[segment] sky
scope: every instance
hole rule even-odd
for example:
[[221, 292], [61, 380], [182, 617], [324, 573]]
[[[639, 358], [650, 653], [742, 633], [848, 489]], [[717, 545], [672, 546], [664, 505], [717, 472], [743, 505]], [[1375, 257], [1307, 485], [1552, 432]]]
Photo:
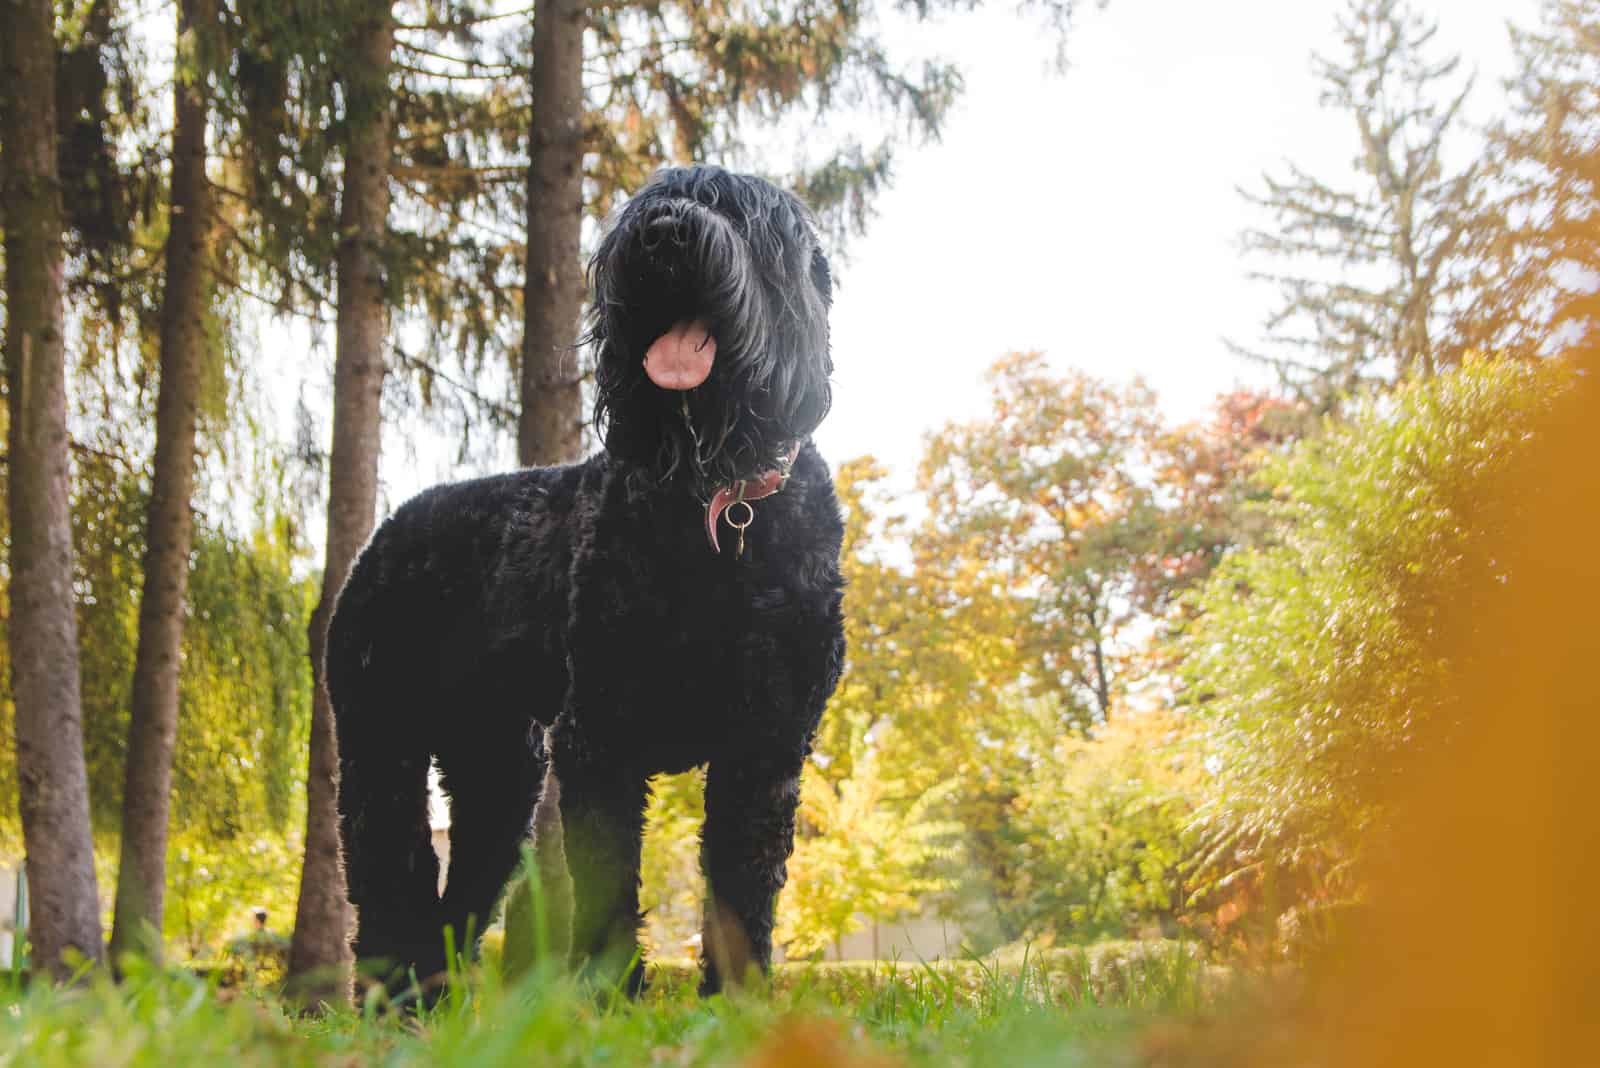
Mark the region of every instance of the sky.
[[[1262, 374], [1229, 354], [1224, 338], [1251, 343], [1273, 301], [1270, 289], [1248, 279], [1237, 244], [1240, 231], [1267, 221], [1238, 194], [1290, 160], [1317, 175], [1349, 175], [1357, 144], [1349, 118], [1319, 106], [1311, 52], [1335, 52], [1334, 20], [1345, 0], [1113, 0], [1103, 11], [1086, 4], [1068, 41], [1068, 70], [1054, 70], [1056, 39], [1042, 24], [1001, 5], [890, 35], [891, 44], [942, 54], [965, 69], [966, 89], [937, 144], [900, 152], [892, 188], [879, 199], [871, 230], [845, 250], [832, 320], [836, 407], [815, 438], [830, 463], [869, 453], [890, 465], [898, 483], [910, 484], [925, 434], [948, 422], [982, 415], [985, 367], [1006, 351], [1041, 349], [1055, 365], [1114, 379], [1143, 376], [1175, 419], [1199, 417], [1217, 393]], [[1438, 42], [1478, 73], [1470, 113], [1482, 120], [1496, 113], [1513, 62], [1505, 22], [1534, 23], [1537, 0], [1418, 0], [1417, 8], [1439, 22]]]

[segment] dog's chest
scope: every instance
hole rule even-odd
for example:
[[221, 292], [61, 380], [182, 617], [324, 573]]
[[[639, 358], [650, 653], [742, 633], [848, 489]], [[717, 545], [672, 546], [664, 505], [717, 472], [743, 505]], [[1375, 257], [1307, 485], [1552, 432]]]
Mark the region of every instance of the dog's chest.
[[749, 644], [763, 632], [783, 625], [781, 606], [792, 602], [779, 571], [751, 560], [734, 559], [731, 548], [717, 556], [704, 541], [669, 538], [654, 542], [641, 538], [615, 541], [592, 553], [576, 573], [575, 627], [596, 622], [616, 645], [629, 672], [655, 682], [709, 676], [721, 678], [737, 671], [740, 656], [750, 656]]
[[583, 714], [634, 737], [646, 737], [677, 766], [692, 766], [720, 746], [733, 745], [752, 733], [765, 733], [784, 712], [776, 693], [786, 687], [791, 657], [798, 648], [831, 640], [820, 619], [822, 600], [805, 598], [798, 579], [809, 564], [797, 546], [784, 544], [785, 527], [768, 508], [769, 528], [750, 530], [743, 558], [735, 555], [736, 544], [724, 543], [721, 554], [713, 551], [691, 515], [623, 514], [613, 523], [599, 524], [575, 567], [570, 642], [574, 685]]

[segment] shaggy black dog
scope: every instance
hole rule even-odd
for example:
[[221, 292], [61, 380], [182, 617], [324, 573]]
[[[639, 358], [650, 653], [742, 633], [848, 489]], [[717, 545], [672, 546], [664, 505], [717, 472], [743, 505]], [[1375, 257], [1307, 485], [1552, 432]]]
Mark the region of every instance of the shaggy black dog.
[[[550, 759], [562, 787], [561, 810], [574, 896], [572, 950], [579, 963], [635, 959], [640, 845], [649, 776], [708, 765], [701, 861], [709, 886], [703, 950], [704, 990], [770, 962], [774, 905], [792, 848], [799, 775], [843, 662], [839, 510], [826, 467], [808, 438], [830, 408], [829, 270], [810, 214], [796, 198], [759, 179], [697, 166], [660, 172], [620, 213], [591, 263], [598, 425], [605, 449], [584, 462], [435, 487], [405, 504], [379, 528], [351, 572], [331, 622], [326, 669], [341, 759], [339, 802], [349, 896], [358, 911], [357, 958], [429, 977], [445, 968], [444, 928], [481, 931], [516, 864]], [[426, 781], [436, 760], [451, 809], [449, 878], [441, 898], [429, 827]]]

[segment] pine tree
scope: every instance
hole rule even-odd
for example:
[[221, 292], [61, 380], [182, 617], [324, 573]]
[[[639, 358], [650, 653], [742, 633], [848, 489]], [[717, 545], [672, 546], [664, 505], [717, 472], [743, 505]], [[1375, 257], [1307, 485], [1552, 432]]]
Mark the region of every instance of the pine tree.
[[77, 626], [73, 598], [73, 549], [69, 510], [69, 441], [66, 420], [63, 213], [57, 166], [55, 14], [51, 0], [7, 0], [3, 12], [6, 30], [0, 42], [0, 142], [6, 160], [0, 202], [5, 225], [6, 311], [5, 365], [8, 405], [8, 492], [10, 512], [10, 627], [19, 791], [32, 915], [30, 935], [36, 959], [51, 976], [66, 978], [75, 970], [68, 953], [98, 962], [102, 952], [83, 745]]
[[1600, 300], [1593, 280], [1600, 275], [1600, 64], [1600, 3], [1595, 0], [1545, 0], [1537, 29], [1512, 31], [1520, 68], [1508, 86], [1514, 100], [1512, 114], [1494, 127], [1487, 179], [1496, 193], [1478, 223], [1484, 249], [1467, 325], [1474, 345], [1484, 351], [1522, 356], [1545, 354], [1574, 340], [1572, 329], [1600, 318]]
[[1273, 218], [1274, 226], [1244, 233], [1243, 248], [1283, 264], [1281, 270], [1255, 274], [1280, 290], [1280, 304], [1266, 322], [1267, 360], [1300, 395], [1324, 411], [1336, 407], [1342, 397], [1395, 378], [1424, 378], [1460, 358], [1461, 344], [1450, 323], [1465, 291], [1472, 219], [1479, 190], [1480, 164], [1451, 169], [1445, 157], [1471, 82], [1452, 88], [1460, 59], [1432, 57], [1436, 26], [1417, 15], [1406, 0], [1353, 0], [1338, 24], [1346, 53], [1338, 59], [1315, 58], [1315, 67], [1324, 84], [1323, 103], [1349, 115], [1359, 135], [1355, 185], [1341, 186], [1291, 165], [1285, 178], [1265, 177], [1265, 193], [1245, 195]]

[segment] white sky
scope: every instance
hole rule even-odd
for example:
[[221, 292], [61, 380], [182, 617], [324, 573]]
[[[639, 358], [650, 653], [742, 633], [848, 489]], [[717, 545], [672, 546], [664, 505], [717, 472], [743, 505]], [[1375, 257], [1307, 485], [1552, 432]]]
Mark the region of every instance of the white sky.
[[[1004, 351], [1040, 348], [1056, 363], [1107, 377], [1144, 376], [1176, 417], [1198, 417], [1217, 393], [1258, 372], [1230, 356], [1222, 338], [1253, 342], [1273, 294], [1247, 279], [1236, 244], [1240, 230], [1265, 222], [1235, 191], [1290, 159], [1319, 176], [1346, 172], [1357, 148], [1349, 119], [1320, 107], [1310, 53], [1337, 54], [1333, 23], [1345, 0], [1113, 0], [1103, 12], [1086, 8], [1068, 44], [1070, 67], [1064, 76], [1053, 72], [1054, 38], [1000, 6], [912, 33], [909, 39], [959, 62], [968, 86], [938, 145], [901, 152], [893, 188], [878, 201], [878, 218], [841, 267], [833, 323], [836, 405], [816, 439], [832, 463], [871, 452], [909, 483], [927, 431], [983, 411], [982, 371]], [[1438, 42], [1479, 72], [1472, 111], [1484, 118], [1498, 109], [1512, 60], [1505, 22], [1533, 25], [1537, 0], [1417, 0], [1418, 9], [1440, 21]]]

